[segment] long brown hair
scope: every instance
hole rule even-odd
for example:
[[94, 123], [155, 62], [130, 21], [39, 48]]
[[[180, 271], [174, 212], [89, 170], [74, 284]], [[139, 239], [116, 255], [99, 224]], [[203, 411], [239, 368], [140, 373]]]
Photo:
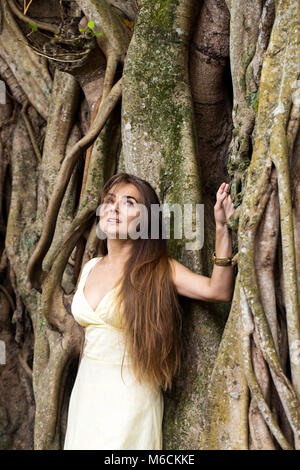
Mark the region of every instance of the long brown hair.
[[[178, 298], [177, 292], [171, 278], [171, 266], [169, 261], [167, 239], [163, 237], [163, 223], [161, 210], [158, 214], [159, 238], [137, 238], [133, 244], [131, 254], [125, 265], [124, 273], [118, 293], [119, 306], [122, 302], [122, 320], [125, 338], [125, 342], [136, 378], [140, 381], [144, 379], [148, 380], [155, 386], [161, 386], [165, 390], [172, 387], [172, 379], [179, 370], [181, 365], [182, 343], [182, 311]], [[102, 204], [106, 195], [113, 186], [125, 183], [134, 184], [140, 193], [140, 203], [146, 206], [147, 212], [149, 235], [151, 231], [151, 204], [160, 204], [158, 196], [152, 186], [146, 181], [134, 175], [122, 172], [114, 175], [105, 183], [100, 194], [98, 205]], [[99, 246], [102, 255], [107, 255], [107, 239], [100, 239]]]

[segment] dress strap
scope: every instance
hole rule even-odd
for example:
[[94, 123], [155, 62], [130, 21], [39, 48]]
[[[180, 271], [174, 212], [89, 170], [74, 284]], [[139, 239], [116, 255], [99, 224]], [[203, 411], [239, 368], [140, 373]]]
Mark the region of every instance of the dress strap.
[[79, 285], [82, 281], [82, 280], [86, 278], [88, 274], [93, 267], [98, 261], [98, 260], [103, 257], [94, 257], [96, 258], [92, 258], [84, 264], [80, 277], [78, 284]]

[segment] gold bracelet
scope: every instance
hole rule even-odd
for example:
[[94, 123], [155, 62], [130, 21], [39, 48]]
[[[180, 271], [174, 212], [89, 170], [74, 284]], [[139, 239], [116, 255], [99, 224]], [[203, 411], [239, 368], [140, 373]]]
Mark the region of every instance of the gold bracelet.
[[237, 263], [238, 253], [228, 257], [224, 257], [220, 258], [221, 257], [216, 257], [215, 252], [213, 254], [213, 260], [215, 265], [222, 266], [234, 265]]

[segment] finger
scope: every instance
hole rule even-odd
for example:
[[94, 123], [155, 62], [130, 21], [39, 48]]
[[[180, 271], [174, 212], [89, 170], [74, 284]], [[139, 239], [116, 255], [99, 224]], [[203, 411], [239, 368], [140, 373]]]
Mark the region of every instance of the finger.
[[215, 204], [215, 209], [221, 209], [222, 207], [223, 202], [223, 198], [222, 196], [218, 196]]
[[221, 195], [217, 196], [217, 201], [216, 203], [221, 206], [224, 200], [226, 199], [227, 195], [226, 193], [222, 193]]
[[229, 184], [228, 183], [226, 184], [225, 185], [223, 189], [223, 193], [224, 191], [228, 196], [229, 194]]
[[223, 193], [226, 183], [224, 181], [220, 186], [217, 192], [217, 195], [219, 195]]

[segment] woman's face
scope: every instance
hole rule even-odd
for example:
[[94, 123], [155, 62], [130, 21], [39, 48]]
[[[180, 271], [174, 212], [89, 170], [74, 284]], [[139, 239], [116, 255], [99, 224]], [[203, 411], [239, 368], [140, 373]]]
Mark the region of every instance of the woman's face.
[[[139, 192], [133, 184], [122, 183], [118, 185], [113, 186], [106, 195], [100, 208], [100, 227], [103, 232], [105, 232], [108, 238], [129, 238], [128, 233], [132, 221], [139, 216], [140, 212], [138, 205], [141, 201]], [[135, 227], [135, 225], [131, 225], [131, 227]]]

